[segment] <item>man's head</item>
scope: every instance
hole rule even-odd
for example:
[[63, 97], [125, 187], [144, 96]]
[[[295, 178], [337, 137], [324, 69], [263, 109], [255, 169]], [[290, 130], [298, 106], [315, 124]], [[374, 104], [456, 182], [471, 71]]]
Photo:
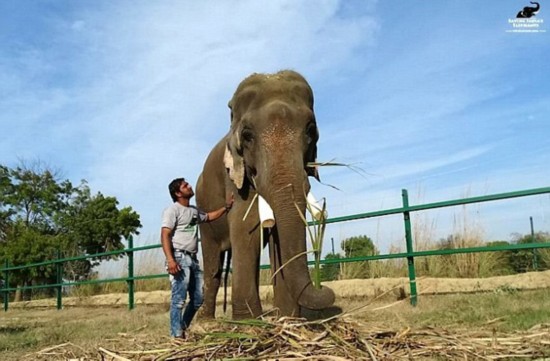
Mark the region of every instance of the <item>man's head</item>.
[[179, 198], [189, 199], [193, 197], [194, 193], [192, 188], [190, 184], [183, 178], [179, 178], [172, 180], [168, 187], [169, 188], [170, 196], [175, 203]]

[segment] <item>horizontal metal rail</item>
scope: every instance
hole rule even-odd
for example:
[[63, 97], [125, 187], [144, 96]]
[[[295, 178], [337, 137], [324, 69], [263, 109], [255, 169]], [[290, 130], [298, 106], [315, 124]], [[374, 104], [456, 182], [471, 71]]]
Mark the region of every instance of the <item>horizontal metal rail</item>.
[[46, 266], [61, 263], [83, 260], [91, 258], [98, 258], [115, 255], [121, 254], [125, 254], [129, 252], [134, 252], [152, 249], [161, 248], [160, 244], [150, 245], [130, 248], [119, 250], [111, 251], [88, 255], [77, 256], [60, 259], [51, 260], [27, 265], [15, 266], [0, 268], [0, 272], [17, 270], [29, 268], [34, 267]]
[[446, 201], [431, 203], [417, 205], [370, 212], [352, 215], [331, 218], [326, 220], [326, 224], [377, 217], [398, 214], [402, 214], [405, 212], [413, 212], [446, 207], [477, 203], [500, 200], [536, 195], [540, 195], [550, 193], [550, 187], [542, 187], [544, 188], [539, 188], [521, 191], [502, 193], [490, 195], [458, 199]]

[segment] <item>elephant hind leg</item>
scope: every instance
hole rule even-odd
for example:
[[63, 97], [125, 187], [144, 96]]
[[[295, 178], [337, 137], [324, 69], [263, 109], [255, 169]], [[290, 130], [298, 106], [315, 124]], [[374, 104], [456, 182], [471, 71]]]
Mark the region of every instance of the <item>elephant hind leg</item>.
[[218, 249], [214, 250], [207, 250], [209, 247], [203, 243], [203, 255], [209, 255], [208, 260], [205, 256], [203, 264], [204, 276], [204, 302], [200, 313], [203, 318], [215, 318], [216, 302], [218, 291], [220, 287], [223, 270], [223, 264], [225, 256], [225, 252]]
[[[224, 282], [223, 280], [224, 288], [223, 311], [224, 313], [226, 313], [227, 309], [227, 292], [229, 275], [230, 271], [231, 257], [232, 253], [230, 248], [227, 252], [227, 257], [226, 266], [224, 274]], [[224, 259], [223, 255], [222, 254], [221, 263], [223, 267]]]

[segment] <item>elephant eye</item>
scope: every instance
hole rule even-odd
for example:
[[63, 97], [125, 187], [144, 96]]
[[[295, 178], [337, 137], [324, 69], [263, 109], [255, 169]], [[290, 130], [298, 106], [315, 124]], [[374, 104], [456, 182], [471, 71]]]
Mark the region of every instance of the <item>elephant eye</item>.
[[316, 123], [309, 123], [306, 129], [306, 133], [308, 144], [309, 144], [318, 140], [318, 135], [317, 128], [315, 124]]
[[241, 136], [243, 141], [246, 142], [250, 142], [254, 139], [254, 135], [252, 131], [249, 129], [244, 128], [241, 134]]

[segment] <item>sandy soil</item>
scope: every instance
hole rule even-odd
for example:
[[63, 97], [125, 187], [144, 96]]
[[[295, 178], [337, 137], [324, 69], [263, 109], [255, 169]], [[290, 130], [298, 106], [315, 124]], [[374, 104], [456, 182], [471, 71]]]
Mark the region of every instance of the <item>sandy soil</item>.
[[[422, 294], [438, 294], [509, 291], [513, 289], [524, 290], [550, 288], [550, 270], [541, 272], [533, 272], [516, 275], [494, 277], [479, 279], [422, 278], [417, 279], [417, 293]], [[373, 298], [383, 295], [395, 299], [402, 298], [410, 294], [409, 282], [408, 278], [380, 278], [376, 279], [358, 279], [326, 282], [323, 284], [330, 287], [336, 292], [337, 298]], [[81, 298], [75, 297], [63, 297], [63, 306], [91, 306], [114, 305], [128, 305], [128, 294], [124, 293], [94, 296]], [[135, 292], [135, 304], [169, 304], [169, 291], [154, 291], [152, 292]], [[27, 301], [14, 303], [10, 303], [10, 307], [22, 308], [31, 307], [56, 307], [55, 299], [47, 299], [45, 300]], [[262, 300], [270, 301], [272, 297], [272, 288], [268, 286], [262, 286], [260, 291]], [[218, 302], [222, 302], [223, 292], [219, 292]], [[228, 289], [228, 300], [232, 289]]]

